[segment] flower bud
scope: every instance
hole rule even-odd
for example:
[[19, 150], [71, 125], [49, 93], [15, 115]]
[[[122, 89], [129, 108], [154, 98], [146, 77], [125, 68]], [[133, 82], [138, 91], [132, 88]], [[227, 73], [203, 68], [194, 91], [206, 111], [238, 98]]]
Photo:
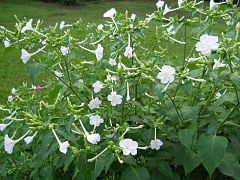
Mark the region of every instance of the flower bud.
[[240, 23], [239, 21], [236, 25], [236, 31], [239, 32], [240, 30]]

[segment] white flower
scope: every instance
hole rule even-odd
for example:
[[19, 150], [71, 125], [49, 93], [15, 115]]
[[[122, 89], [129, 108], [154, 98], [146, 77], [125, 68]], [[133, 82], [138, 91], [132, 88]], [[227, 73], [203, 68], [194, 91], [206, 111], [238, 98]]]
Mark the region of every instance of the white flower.
[[77, 86], [80, 87], [84, 86], [84, 82], [83, 79], [79, 79], [76, 83]]
[[4, 140], [4, 148], [7, 153], [10, 154], [12, 153], [15, 145], [16, 144], [20, 141], [25, 137], [27, 136], [27, 134], [31, 131], [28, 131], [28, 132], [23, 135], [23, 136], [16, 140], [11, 140], [13, 139], [9, 138], [8, 134], [5, 135]]
[[231, 26], [235, 23], [232, 21], [226, 21], [226, 24], [229, 26]]
[[98, 44], [97, 49], [94, 51], [97, 59], [98, 61], [102, 59], [103, 57], [103, 48], [101, 44]]
[[13, 96], [8, 96], [8, 102], [10, 102], [10, 104], [13, 100]]
[[162, 66], [162, 69], [159, 70], [162, 71], [158, 73], [157, 78], [161, 80], [161, 83], [165, 84], [170, 83], [174, 81], [175, 69], [173, 67], [166, 65]]
[[174, 26], [172, 25], [167, 28], [167, 32], [174, 35], [176, 34], [176, 30], [174, 30]]
[[54, 74], [59, 78], [63, 77], [63, 73], [56, 71], [54, 71]]
[[134, 21], [136, 17], [136, 14], [132, 14], [131, 17], [132, 20]]
[[32, 56], [38, 53], [43, 50], [46, 46], [43, 46], [43, 47], [39, 49], [35, 52], [30, 54], [31, 53], [28, 53], [25, 49], [21, 49], [21, 59], [24, 64], [26, 64], [29, 60], [31, 57]]
[[34, 20], [30, 19], [23, 28], [22, 27], [21, 33], [23, 33], [28, 30], [32, 30], [32, 21]]
[[101, 102], [97, 96], [96, 98], [92, 99], [89, 103], [88, 105], [90, 109], [92, 109], [99, 108], [101, 104]]
[[[0, 124], [0, 131], [4, 131], [13, 121], [13, 120], [7, 124]], [[11, 114], [10, 118], [12, 116]]]
[[96, 93], [100, 92], [103, 87], [103, 83], [99, 81], [96, 81], [92, 86], [94, 89], [95, 94]]
[[170, 9], [166, 3], [165, 5], [165, 9], [164, 7], [163, 15], [167, 14], [169, 11], [170, 13]]
[[124, 139], [119, 142], [119, 146], [120, 146], [122, 150], [124, 155], [130, 155], [128, 154], [136, 155], [137, 153], [138, 144], [137, 142], [132, 140], [133, 139]]
[[32, 55], [29, 53], [24, 49], [22, 49], [21, 52], [21, 59], [24, 64], [26, 64], [30, 59]]
[[43, 40], [41, 42], [42, 45], [46, 45], [46, 43], [47, 39]]
[[31, 136], [26, 136], [28, 137], [24, 138], [24, 140], [26, 144], [30, 144], [33, 140], [33, 137]]
[[26, 144], [28, 144], [32, 143], [32, 142], [34, 138], [37, 134], [37, 132], [35, 132], [34, 135], [25, 137], [24, 140]]
[[7, 133], [4, 138], [4, 145], [5, 151], [9, 154], [11, 154], [12, 153], [16, 142], [10, 138], [9, 137]]
[[109, 101], [110, 101], [112, 106], [115, 106], [122, 103], [122, 96], [117, 94], [115, 90], [114, 92], [111, 92], [111, 94], [109, 94], [107, 98], [108, 100]]
[[226, 3], [226, 1], [218, 3], [215, 3], [214, 0], [212, 0], [210, 1], [210, 5], [209, 9], [212, 11], [213, 10], [219, 5]]
[[0, 124], [0, 131], [4, 131], [7, 127], [9, 125], [5, 124]]
[[97, 144], [100, 140], [100, 136], [97, 132], [96, 134], [87, 134], [87, 140], [92, 144]]
[[10, 40], [6, 37], [7, 38], [3, 41], [4, 45], [6, 48], [10, 46], [11, 44], [10, 45]]
[[109, 64], [109, 65], [113, 66], [117, 65], [116, 60], [111, 58], [110, 58], [108, 62]]
[[124, 54], [125, 57], [130, 58], [133, 56], [133, 51], [132, 47], [128, 46], [127, 46], [125, 51]]
[[117, 77], [115, 76], [113, 76], [109, 74], [107, 76], [107, 81], [117, 81]]
[[101, 126], [99, 125], [105, 121], [98, 115], [91, 115], [90, 118], [90, 123], [89, 121], [90, 125], [94, 125], [96, 127]]
[[108, 17], [113, 18], [116, 13], [116, 12], [115, 8], [111, 8], [111, 9], [104, 13], [103, 17]]
[[218, 36], [213, 36], [205, 34], [200, 37], [200, 43], [199, 41], [196, 45], [196, 51], [200, 51], [203, 55], [208, 56], [212, 55], [211, 54], [211, 51], [217, 50], [219, 46], [218, 40]]
[[160, 0], [156, 3], [157, 8], [162, 8], [164, 5], [164, 1]]
[[69, 47], [61, 46], [61, 50], [60, 48], [62, 54], [65, 55], [67, 55], [69, 52]]
[[65, 26], [65, 21], [61, 21], [60, 25], [60, 29], [63, 29]]
[[98, 30], [101, 31], [103, 30], [104, 25], [103, 24], [99, 24], [97, 27]]
[[56, 138], [59, 145], [59, 148], [60, 152], [64, 153], [65, 154], [66, 154], [69, 146], [69, 142], [67, 141], [66, 141], [62, 143], [59, 139], [54, 129], [52, 129], [52, 131], [55, 137]]
[[184, 1], [185, 0], [178, 0], [178, 6], [181, 7], [181, 6]]
[[12, 88], [11, 92], [14, 96], [16, 93], [16, 89], [14, 88]]
[[219, 92], [217, 92], [215, 98], [218, 99], [223, 95]]
[[61, 153], [66, 154], [69, 146], [69, 142], [67, 141], [64, 142], [59, 144], [59, 148], [60, 152], [63, 152]]
[[221, 67], [225, 67], [227, 65], [223, 63], [222, 63], [219, 58], [219, 60], [214, 59], [214, 61], [213, 70], [217, 69]]
[[161, 140], [157, 139], [153, 140], [151, 140], [150, 144], [150, 148], [153, 149], [159, 150], [160, 148], [163, 144], [163, 142]]

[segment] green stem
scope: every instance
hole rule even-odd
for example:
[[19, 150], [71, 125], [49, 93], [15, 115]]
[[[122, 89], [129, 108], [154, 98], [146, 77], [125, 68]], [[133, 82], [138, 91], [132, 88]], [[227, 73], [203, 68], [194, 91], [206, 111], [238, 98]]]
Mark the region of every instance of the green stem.
[[56, 73], [50, 72], [58, 79], [65, 85], [76, 95], [79, 100], [83, 102], [83, 100], [82, 99], [72, 87], [73, 86], [71, 86], [68, 84], [61, 78], [56, 75], [54, 74]]
[[174, 106], [174, 107], [179, 118], [181, 122], [181, 124], [183, 124], [183, 120], [184, 121], [181, 115], [180, 114], [180, 113], [175, 103], [175, 102], [167, 92], [165, 92], [168, 97]]

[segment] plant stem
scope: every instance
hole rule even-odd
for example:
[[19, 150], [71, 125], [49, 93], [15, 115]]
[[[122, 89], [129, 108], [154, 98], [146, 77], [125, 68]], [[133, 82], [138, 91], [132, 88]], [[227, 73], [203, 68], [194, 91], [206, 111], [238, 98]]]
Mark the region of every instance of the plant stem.
[[174, 106], [174, 107], [179, 118], [181, 122], [181, 124], [183, 124], [183, 120], [184, 121], [178, 110], [177, 106], [176, 106], [175, 102], [167, 92], [165, 92], [171, 101]]

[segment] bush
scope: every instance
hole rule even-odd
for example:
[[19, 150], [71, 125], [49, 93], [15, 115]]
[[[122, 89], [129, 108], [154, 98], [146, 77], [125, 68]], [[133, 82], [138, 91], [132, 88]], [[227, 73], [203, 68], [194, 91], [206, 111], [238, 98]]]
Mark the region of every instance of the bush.
[[[239, 39], [240, 23], [236, 21], [240, 18], [239, 10], [235, 5], [223, 3], [204, 8], [203, 2], [188, 1], [179, 1], [178, 7], [171, 9], [162, 1], [157, 2], [157, 10], [142, 20], [134, 15], [117, 13], [113, 7], [103, 15], [107, 20], [105, 24], [85, 24], [79, 21], [73, 24], [62, 22], [57, 26], [41, 27], [41, 20], [34, 24], [32, 19], [17, 22], [15, 32], [0, 26], [0, 37], [3, 41], [6, 53], [15, 48], [20, 49], [21, 59], [28, 68], [28, 75], [33, 85], [25, 83], [17, 89], [13, 88], [6, 104], [1, 106], [3, 121], [0, 128], [4, 136], [0, 136], [1, 144], [5, 151], [0, 150], [0, 174], [1, 178], [36, 179], [97, 179], [173, 179], [194, 178], [205, 179], [209, 177], [222, 178], [231, 177], [238, 180], [240, 176], [239, 151], [240, 144], [239, 121], [239, 86], [239, 69], [240, 46]], [[40, 81], [42, 77], [47, 77], [44, 81]], [[218, 31], [222, 26], [225, 31]]]

